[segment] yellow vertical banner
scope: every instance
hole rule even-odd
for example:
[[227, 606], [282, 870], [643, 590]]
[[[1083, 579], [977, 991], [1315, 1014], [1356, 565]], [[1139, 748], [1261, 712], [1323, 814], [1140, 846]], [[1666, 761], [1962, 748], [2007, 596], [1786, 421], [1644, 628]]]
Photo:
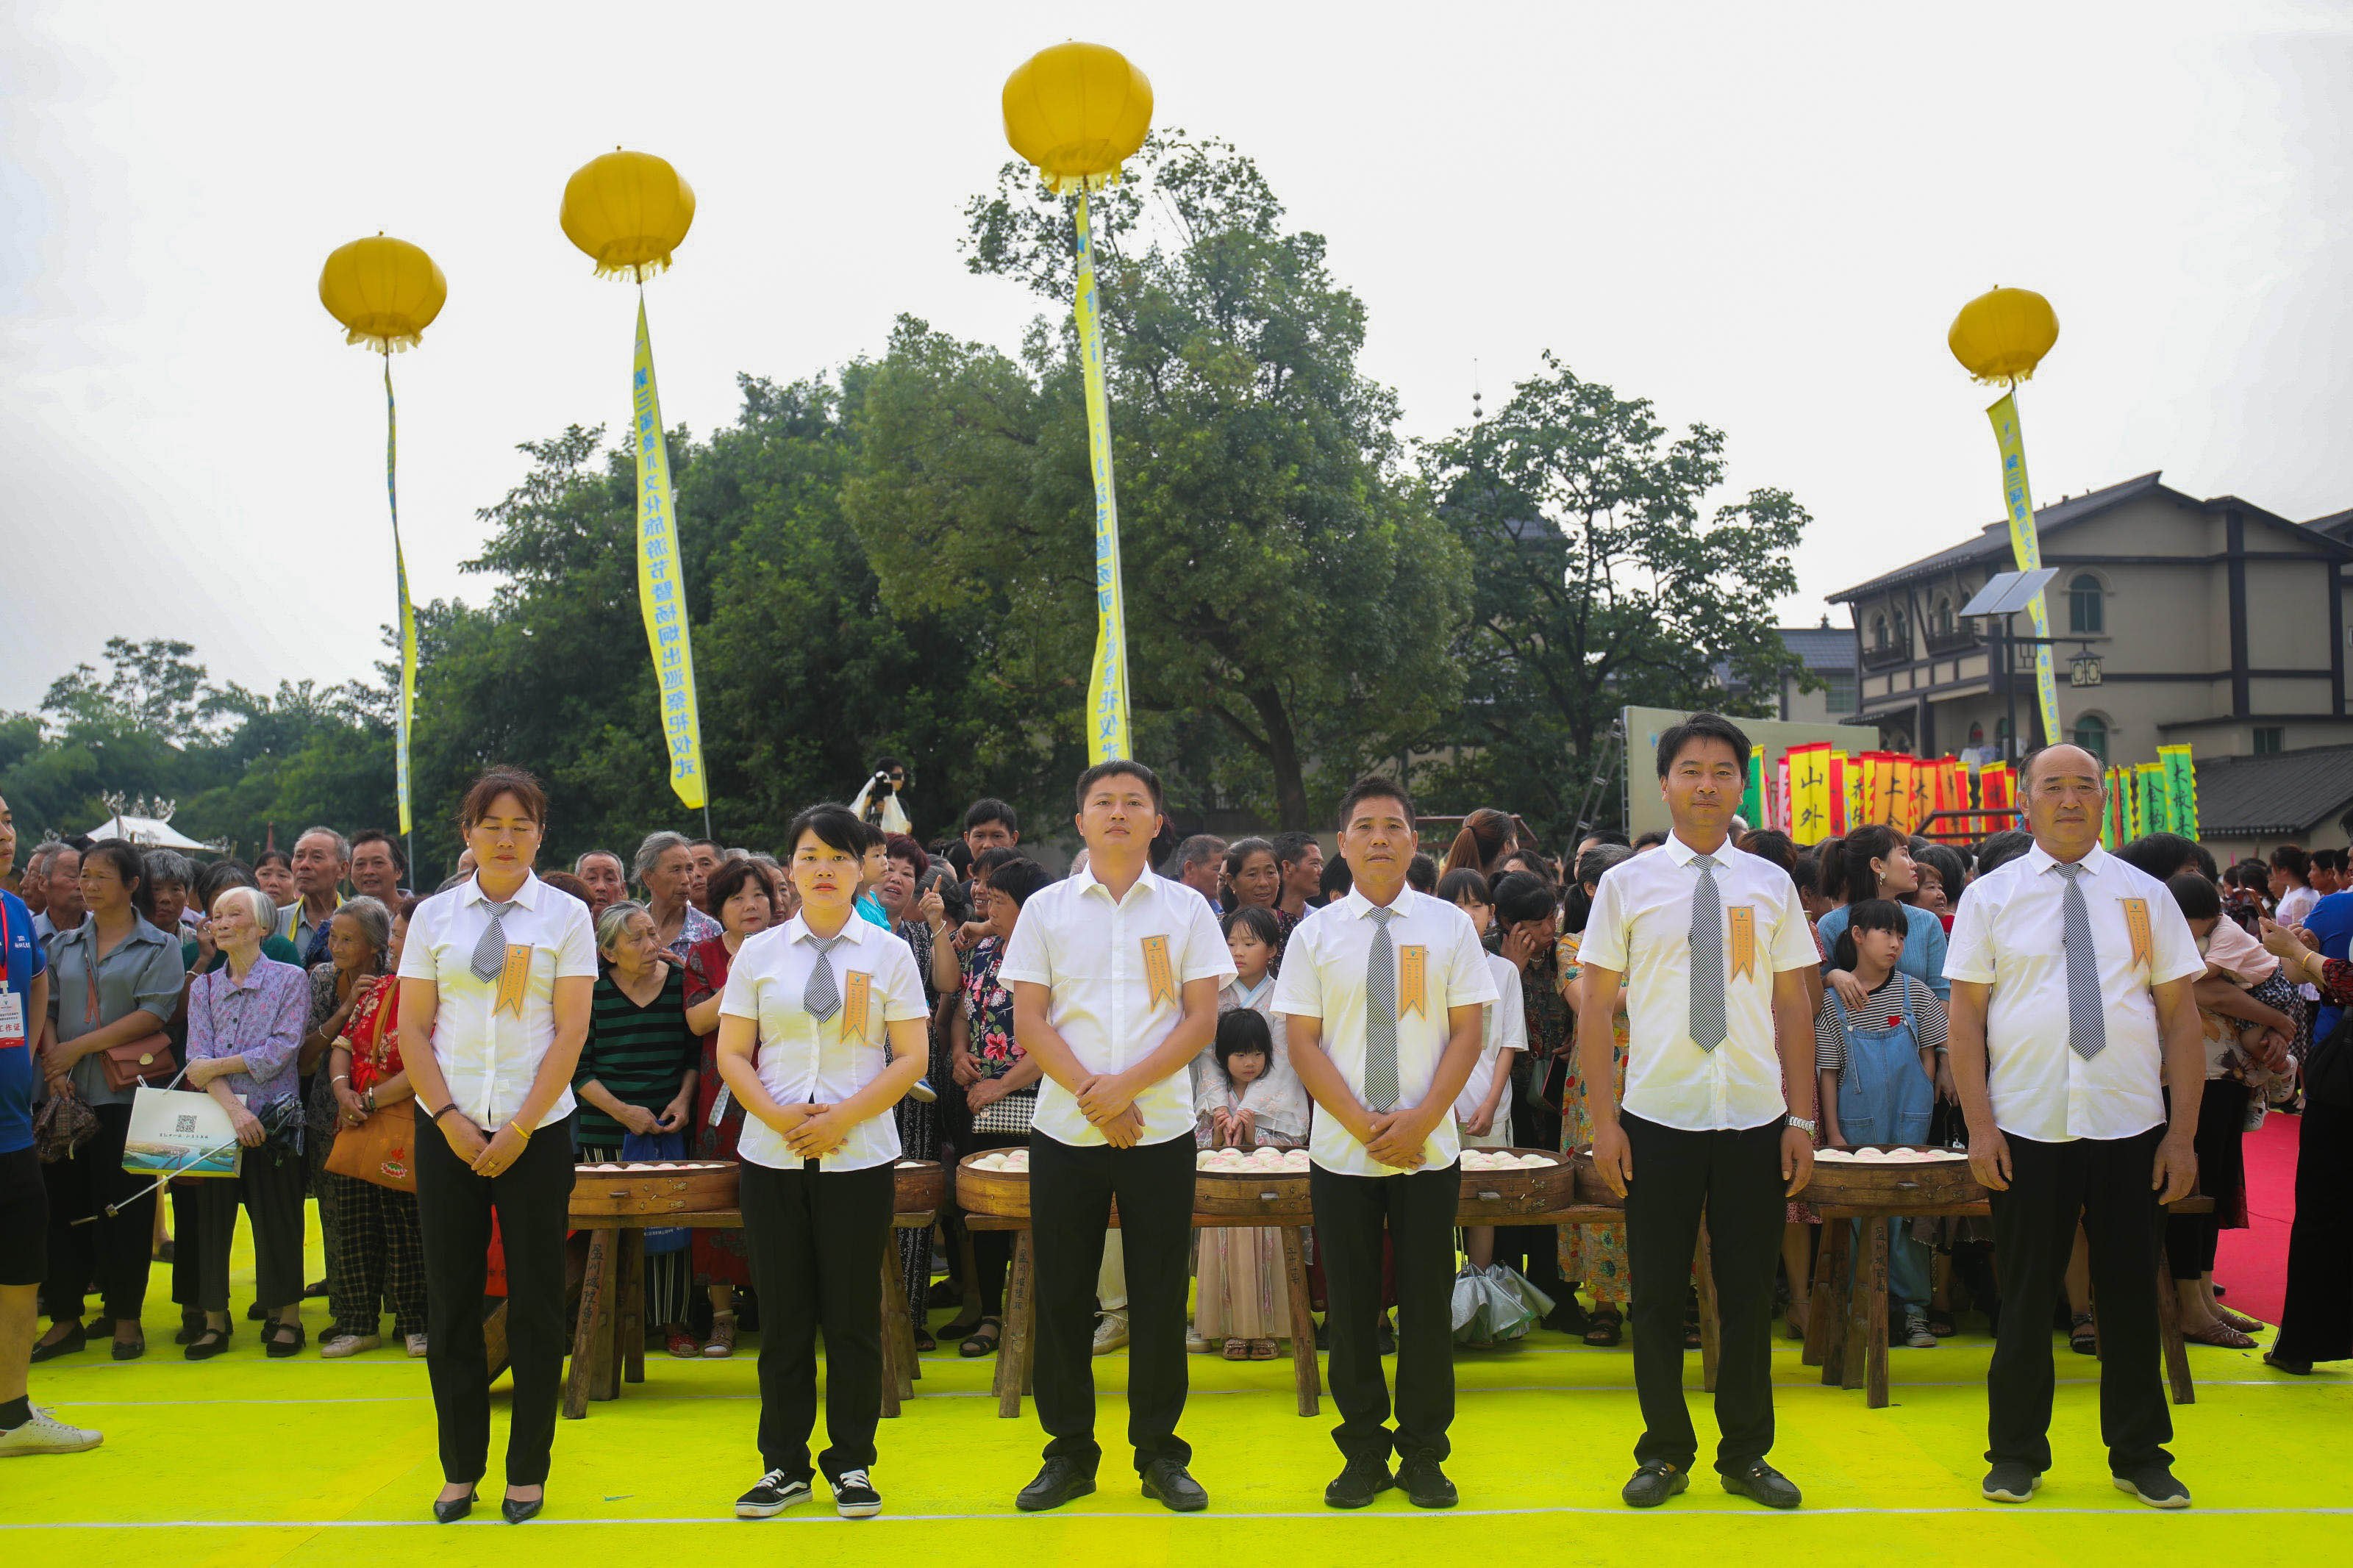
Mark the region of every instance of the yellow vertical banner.
[[[1987, 409], [2002, 458], [2003, 489], [2015, 564], [2021, 573], [2041, 569], [2039, 541], [2022, 446], [2022, 435], [2013, 393], [2006, 395]], [[2056, 744], [2062, 740], [2046, 594], [2037, 593], [2028, 606], [2035, 637], [2042, 639], [2035, 647], [2035, 682], [2045, 744]]]
[[684, 805], [691, 808], [705, 806], [707, 796], [699, 735], [699, 719], [682, 564], [678, 553], [673, 494], [644, 303], [641, 294], [637, 322], [633, 372], [633, 448], [636, 458], [638, 569], [641, 612], [658, 685], [671, 787]]
[[396, 490], [396, 408], [387, 354], [383, 357], [387, 408], [386, 485], [395, 552], [401, 645], [400, 694], [396, 723], [396, 778], [399, 832], [405, 838], [413, 832], [411, 802], [410, 741], [417, 663], [416, 621], [405, 568], [405, 557], [398, 529]]
[[1097, 639], [1089, 679], [1086, 721], [1089, 763], [1132, 757], [1118, 530], [1103, 338], [1097, 303], [1088, 201], [1083, 185], [1079, 192], [1076, 213], [1077, 279], [1075, 311], [1082, 371], [1091, 464], [1096, 502], [1094, 536]]
[[1830, 773], [1830, 746], [1824, 742], [1789, 748], [1785, 755], [1788, 770], [1788, 833], [1799, 845], [1810, 847], [1820, 843], [1831, 833], [1831, 808]]

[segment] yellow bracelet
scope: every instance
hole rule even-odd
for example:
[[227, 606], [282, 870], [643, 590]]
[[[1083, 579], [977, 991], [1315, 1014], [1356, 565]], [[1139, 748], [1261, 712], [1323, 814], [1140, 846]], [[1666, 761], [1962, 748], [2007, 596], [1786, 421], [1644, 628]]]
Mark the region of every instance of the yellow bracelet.
[[527, 1145], [531, 1133], [520, 1126], [519, 1120], [512, 1120], [507, 1125], [509, 1130], [516, 1132]]

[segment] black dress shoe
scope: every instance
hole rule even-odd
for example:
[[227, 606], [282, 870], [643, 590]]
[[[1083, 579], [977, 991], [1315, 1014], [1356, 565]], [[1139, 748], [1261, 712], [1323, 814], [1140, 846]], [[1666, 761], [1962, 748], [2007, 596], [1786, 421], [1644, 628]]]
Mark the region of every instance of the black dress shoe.
[[330, 1293], [330, 1287], [326, 1280], [322, 1279], [305, 1286], [302, 1294], [303, 1300], [326, 1299]]
[[204, 1318], [202, 1312], [184, 1312], [180, 1328], [174, 1336], [174, 1343], [185, 1346], [199, 1337], [204, 1331]]
[[1798, 1487], [1768, 1464], [1759, 1460], [1736, 1472], [1722, 1474], [1720, 1478], [1725, 1490], [1749, 1498], [1766, 1506], [1781, 1510], [1794, 1509], [1799, 1506], [1802, 1497]]
[[501, 1503], [501, 1513], [506, 1522], [512, 1525], [524, 1522], [536, 1516], [542, 1511], [544, 1502], [544, 1489], [540, 1498], [528, 1500], [518, 1500], [511, 1497], [503, 1498]]
[[1328, 1484], [1324, 1493], [1326, 1506], [1345, 1509], [1356, 1509], [1368, 1506], [1380, 1492], [1392, 1489], [1397, 1482], [1384, 1461], [1375, 1458], [1350, 1458], [1338, 1477]]
[[78, 1322], [68, 1333], [55, 1342], [47, 1343], [37, 1342], [32, 1348], [29, 1358], [32, 1363], [37, 1363], [79, 1352], [85, 1348], [88, 1337], [83, 1327]]
[[111, 1356], [115, 1362], [128, 1362], [139, 1359], [144, 1355], [147, 1347], [142, 1334], [130, 1342], [113, 1340], [111, 1343]]
[[1621, 1489], [1621, 1500], [1629, 1506], [1638, 1508], [1654, 1508], [1688, 1489], [1689, 1481], [1688, 1471], [1659, 1461], [1643, 1463]]
[[478, 1491], [470, 1490], [464, 1497], [447, 1500], [436, 1500], [432, 1505], [432, 1514], [437, 1522], [445, 1524], [457, 1521], [468, 1516], [478, 1499]]
[[1439, 1461], [1433, 1455], [1423, 1453], [1409, 1457], [1398, 1467], [1398, 1484], [1414, 1506], [1425, 1509], [1446, 1509], [1455, 1507], [1460, 1500], [1455, 1486], [1443, 1473]]
[[1024, 1511], [1048, 1511], [1095, 1491], [1095, 1479], [1074, 1459], [1062, 1457], [1048, 1458], [1035, 1479], [1017, 1495], [1016, 1507]]
[[206, 1328], [185, 1348], [184, 1356], [190, 1361], [199, 1361], [210, 1359], [223, 1352], [230, 1342], [231, 1333], [229, 1330]]
[[268, 1314], [258, 1300], [249, 1305], [246, 1317], [248, 1321], [263, 1321]]
[[1166, 1458], [1153, 1460], [1141, 1476], [1142, 1494], [1160, 1501], [1172, 1511], [1201, 1511], [1208, 1506], [1207, 1491], [1190, 1476], [1183, 1463]]

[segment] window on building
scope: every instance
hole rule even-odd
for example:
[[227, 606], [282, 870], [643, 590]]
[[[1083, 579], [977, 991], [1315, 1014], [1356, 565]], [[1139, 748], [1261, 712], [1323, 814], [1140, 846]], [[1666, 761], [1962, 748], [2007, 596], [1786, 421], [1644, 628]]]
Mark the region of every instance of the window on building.
[[1898, 610], [1892, 616], [1892, 634], [1894, 649], [1907, 654], [1911, 651], [1911, 641], [1906, 619], [1903, 612]]
[[1950, 637], [1954, 631], [1954, 618], [1952, 603], [1949, 597], [1939, 596], [1935, 605], [1933, 613], [1932, 628], [1934, 635], [1942, 637]]
[[2073, 732], [2073, 743], [2089, 752], [2105, 765], [2108, 759], [2109, 729], [2106, 721], [2095, 714], [2084, 714], [2077, 719]]
[[2276, 754], [2284, 751], [2284, 727], [2256, 727], [2253, 731], [2253, 754], [2260, 756]]
[[1857, 711], [1857, 688], [1855, 677], [1849, 672], [1826, 672], [1821, 677], [1825, 685], [1825, 701], [1827, 711], [1833, 715], [1848, 715]]
[[1882, 614], [1873, 616], [1872, 625], [1872, 642], [1875, 651], [1885, 652], [1891, 646], [1887, 616]]
[[2102, 634], [2104, 630], [2104, 605], [2103, 589], [2097, 578], [2088, 573], [2078, 574], [2071, 580], [2068, 592], [2071, 632], [2077, 634]]

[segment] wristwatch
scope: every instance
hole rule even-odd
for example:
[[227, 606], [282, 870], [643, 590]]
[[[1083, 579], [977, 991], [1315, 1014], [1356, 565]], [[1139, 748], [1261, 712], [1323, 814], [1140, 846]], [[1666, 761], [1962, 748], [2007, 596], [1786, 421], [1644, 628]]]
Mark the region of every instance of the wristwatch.
[[1786, 1126], [1812, 1135], [1819, 1131], [1816, 1120], [1789, 1115], [1786, 1117]]

